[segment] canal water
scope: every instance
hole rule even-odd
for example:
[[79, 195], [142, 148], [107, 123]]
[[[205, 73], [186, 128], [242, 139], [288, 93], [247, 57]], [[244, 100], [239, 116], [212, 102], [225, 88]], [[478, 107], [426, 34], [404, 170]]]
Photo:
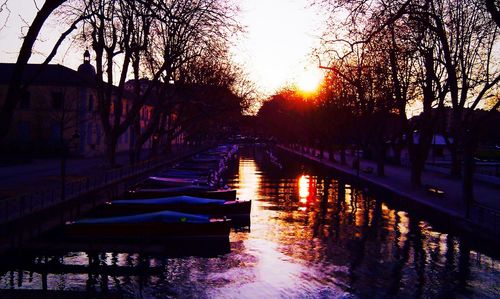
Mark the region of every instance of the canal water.
[[[238, 161], [228, 170], [227, 184], [237, 189], [239, 198], [252, 200], [251, 228], [232, 231], [230, 237], [230, 252], [206, 257], [191, 256], [177, 257], [159, 254], [147, 256], [131, 252], [103, 252], [98, 255], [99, 264], [106, 267], [95, 267], [88, 274], [83, 270], [92, 257], [85, 252], [68, 252], [22, 257], [2, 268], [0, 275], [0, 288], [17, 290], [21, 289], [40, 290], [44, 289], [61, 292], [90, 292], [128, 298], [415, 298], [500, 298], [500, 261], [480, 249], [475, 243], [434, 228], [432, 224], [390, 204], [383, 195], [374, 195], [366, 188], [358, 188], [325, 170], [283, 153], [272, 154], [260, 147], [248, 147], [240, 150]], [[53, 263], [59, 265], [40, 272], [33, 266], [28, 270], [22, 268], [29, 263], [49, 265]], [[113, 267], [134, 268], [140, 271], [113, 271]]]

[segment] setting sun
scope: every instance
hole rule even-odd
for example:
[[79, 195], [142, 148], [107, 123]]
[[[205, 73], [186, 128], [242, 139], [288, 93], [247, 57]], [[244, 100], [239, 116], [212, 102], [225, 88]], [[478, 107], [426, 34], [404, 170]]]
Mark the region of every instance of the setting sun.
[[297, 86], [301, 91], [306, 92], [312, 92], [316, 91], [320, 84], [322, 80], [322, 74], [319, 70], [315, 70], [307, 69], [302, 72], [298, 77], [296, 82]]

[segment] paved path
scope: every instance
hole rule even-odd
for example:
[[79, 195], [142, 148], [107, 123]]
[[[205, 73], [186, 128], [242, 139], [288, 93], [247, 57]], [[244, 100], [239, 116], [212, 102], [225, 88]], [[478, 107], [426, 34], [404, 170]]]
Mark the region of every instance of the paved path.
[[[52, 188], [60, 188], [61, 159], [53, 158], [51, 159], [35, 159], [29, 163], [0, 167], [0, 199], [3, 198], [13, 197], [25, 193], [29, 193]], [[110, 169], [106, 165], [106, 159], [103, 157], [95, 158], [71, 158], [66, 161], [66, 179], [67, 183], [90, 176], [97, 176]], [[129, 165], [128, 158], [128, 153], [119, 153], [116, 158], [117, 164], [125, 166]], [[144, 158], [148, 155], [146, 151], [142, 155]]]
[[[435, 210], [465, 220], [465, 203], [463, 199], [461, 180], [452, 178], [447, 174], [429, 171], [424, 171], [422, 178], [423, 185], [430, 185], [435, 186], [445, 192], [444, 197], [437, 196], [428, 192], [427, 188], [423, 187], [418, 189], [412, 188], [410, 181], [410, 172], [409, 168], [392, 165], [385, 165], [385, 176], [381, 177], [377, 176], [376, 171], [376, 163], [372, 161], [361, 159], [360, 164], [360, 169], [373, 168], [373, 173], [359, 172], [360, 178], [385, 188], [399, 195], [403, 196]], [[488, 183], [475, 181], [474, 188], [475, 201], [488, 209], [480, 208], [476, 205], [472, 212], [471, 219], [466, 221], [471, 221], [476, 225], [486, 226], [494, 231], [498, 235], [500, 231], [500, 184]], [[291, 149], [280, 146], [282, 148], [346, 173], [356, 176], [357, 172], [352, 166], [354, 157], [346, 155], [346, 165], [339, 162], [333, 162], [327, 159], [329, 153], [325, 152], [323, 158], [319, 157], [319, 151], [309, 151], [308, 155], [300, 151]], [[335, 159], [340, 162], [340, 157], [337, 153]]]

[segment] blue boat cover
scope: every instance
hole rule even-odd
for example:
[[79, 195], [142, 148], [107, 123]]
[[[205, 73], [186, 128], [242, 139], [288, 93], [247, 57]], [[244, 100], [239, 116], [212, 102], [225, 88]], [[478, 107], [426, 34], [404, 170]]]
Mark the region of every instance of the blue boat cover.
[[214, 189], [212, 188], [207, 186], [193, 185], [189, 185], [185, 186], [176, 187], [156, 188], [141, 188], [136, 191], [150, 191], [169, 192], [179, 192], [200, 191], [209, 191]]
[[181, 183], [194, 183], [198, 182], [203, 183], [201, 182], [206, 182], [206, 178], [205, 180], [193, 178], [183, 177], [184, 178], [174, 177], [173, 177], [153, 176], [150, 176], [148, 179], [155, 181], [165, 182], [174, 183], [178, 182]]
[[175, 169], [171, 169], [171, 170], [164, 171], [159, 173], [160, 176], [169, 176], [167, 175], [174, 176], [179, 176], [197, 178], [201, 176], [202, 177], [208, 175], [209, 172], [207, 171], [201, 171], [203, 172], [195, 171], [179, 170]]
[[185, 196], [172, 196], [174, 197], [169, 197], [146, 199], [138, 199], [122, 200], [118, 200], [112, 201], [112, 205], [132, 205], [139, 204], [154, 205], [177, 204], [181, 204], [200, 205], [207, 204], [224, 205], [225, 201], [221, 200], [204, 198], [199, 197]]
[[168, 223], [176, 223], [180, 222], [191, 223], [209, 223], [210, 219], [207, 215], [195, 214], [190, 214], [178, 212], [170, 211], [162, 211], [158, 212], [149, 213], [127, 216], [114, 217], [96, 218], [89, 218], [76, 221], [75, 224], [115, 224], [142, 223], [155, 222]]

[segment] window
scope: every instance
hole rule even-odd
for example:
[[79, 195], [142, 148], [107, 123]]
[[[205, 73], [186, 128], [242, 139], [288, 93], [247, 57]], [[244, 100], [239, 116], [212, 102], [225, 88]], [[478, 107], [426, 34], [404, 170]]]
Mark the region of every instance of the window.
[[52, 95], [52, 108], [57, 110], [61, 110], [63, 107], [63, 99], [64, 101], [63, 93], [61, 92], [53, 92]]
[[93, 112], [94, 110], [94, 99], [93, 95], [89, 95], [88, 100], [88, 112]]
[[20, 109], [23, 110], [29, 110], [30, 108], [30, 102], [31, 98], [30, 96], [30, 92], [24, 91], [26, 92], [22, 92], [21, 96], [20, 105]]

